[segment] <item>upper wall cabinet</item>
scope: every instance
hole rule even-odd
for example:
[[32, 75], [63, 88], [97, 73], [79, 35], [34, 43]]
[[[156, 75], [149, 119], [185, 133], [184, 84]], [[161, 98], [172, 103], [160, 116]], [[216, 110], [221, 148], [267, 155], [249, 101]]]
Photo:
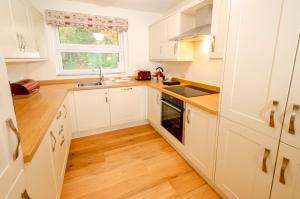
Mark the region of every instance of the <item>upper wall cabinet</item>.
[[36, 9], [26, 0], [2, 0], [0, 3], [0, 25], [5, 31], [0, 31], [0, 39], [1, 49], [6, 59], [24, 59], [26, 62], [26, 59], [39, 58], [46, 58], [47, 54], [46, 39], [45, 40], [44, 22], [42, 14]]
[[210, 54], [210, 58], [217, 59], [223, 59], [225, 55], [226, 41], [227, 33], [228, 29], [229, 9], [229, 0], [214, 0], [213, 3], [212, 19], [211, 28], [211, 39]]
[[183, 14], [175, 14], [165, 19], [150, 26], [149, 33], [149, 48], [150, 46], [149, 53], [150, 59], [154, 61], [193, 61], [193, 43], [189, 42], [180, 42], [168, 41], [172, 38], [190, 29], [194, 26], [194, 18], [191, 16]]

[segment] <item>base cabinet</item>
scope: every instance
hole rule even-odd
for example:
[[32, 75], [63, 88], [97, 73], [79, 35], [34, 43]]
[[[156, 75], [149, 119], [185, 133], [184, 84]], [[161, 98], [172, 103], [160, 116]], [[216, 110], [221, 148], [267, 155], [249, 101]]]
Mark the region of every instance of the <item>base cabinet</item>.
[[223, 118], [221, 118], [219, 129], [218, 151], [217, 155], [216, 172], [216, 183], [219, 188], [228, 198], [241, 199], [251, 199], [255, 198], [264, 199], [268, 199], [270, 196], [273, 174], [277, 152], [278, 141], [269, 137]]
[[109, 101], [110, 107], [110, 111], [111, 125], [117, 125], [124, 124], [132, 122], [141, 121], [146, 119], [146, 90], [144, 86], [136, 86], [134, 87], [129, 87], [117, 88], [109, 89], [109, 95], [110, 99]]
[[29, 196], [33, 199], [38, 198], [49, 199], [53, 199], [58, 198], [57, 193], [57, 189], [55, 175], [56, 177], [55, 170], [52, 159], [50, 139], [49, 135], [46, 135], [34, 157], [25, 167], [27, 189]]
[[148, 87], [148, 110], [147, 112], [148, 116], [148, 120], [154, 125], [159, 126], [161, 122], [161, 92], [158, 91], [152, 88]]
[[78, 131], [85, 131], [90, 130], [107, 127], [110, 125], [110, 118], [108, 89], [97, 89], [93, 90], [89, 90], [79, 91], [74, 92], [75, 108]]
[[271, 199], [284, 199], [282, 198], [291, 199], [299, 199], [300, 197], [300, 188], [299, 190], [300, 184], [300, 150], [290, 146], [283, 143], [281, 143], [280, 146], [278, 156], [277, 164], [276, 168], [273, 182], [273, 186], [271, 195]]
[[190, 158], [201, 172], [204, 175], [211, 180], [213, 179], [214, 163], [215, 157], [217, 122], [217, 116], [213, 115], [201, 110], [187, 104], [186, 111], [187, 109], [187, 114], [185, 128], [186, 126], [185, 137], [185, 144], [187, 148], [187, 153]]

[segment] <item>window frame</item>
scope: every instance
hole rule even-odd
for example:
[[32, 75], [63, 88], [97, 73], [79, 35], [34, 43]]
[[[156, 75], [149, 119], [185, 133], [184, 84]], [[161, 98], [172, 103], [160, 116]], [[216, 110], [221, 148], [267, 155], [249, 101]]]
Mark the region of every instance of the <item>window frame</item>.
[[127, 64], [126, 65], [127, 61], [126, 57], [127, 55], [126, 47], [127, 45], [125, 37], [126, 37], [126, 33], [124, 32], [118, 32], [118, 38], [119, 44], [118, 46], [114, 45], [98, 45], [88, 44], [84, 45], [80, 44], [64, 44], [60, 43], [60, 41], [58, 27], [54, 27], [55, 41], [55, 49], [58, 60], [57, 67], [57, 75], [66, 76], [79, 75], [77, 76], [84, 75], [97, 75], [99, 74], [99, 70], [97, 68], [93, 69], [89, 69], [83, 70], [84, 69], [76, 70], [64, 70], [62, 61], [62, 57], [61, 53], [64, 52], [79, 52], [102, 53], [119, 53], [119, 65], [117, 69], [108, 69], [102, 68], [102, 73], [105, 74], [118, 74], [125, 73], [125, 71]]

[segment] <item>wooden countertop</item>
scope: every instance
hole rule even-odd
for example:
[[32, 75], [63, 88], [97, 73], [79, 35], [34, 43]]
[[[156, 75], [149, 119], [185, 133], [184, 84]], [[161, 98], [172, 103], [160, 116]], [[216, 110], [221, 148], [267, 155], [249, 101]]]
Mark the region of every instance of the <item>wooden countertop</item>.
[[[64, 84], [60, 82], [60, 84], [54, 84], [42, 85], [38, 93], [28, 98], [20, 99], [14, 99], [15, 110], [18, 126], [20, 132], [22, 149], [23, 150], [24, 162], [27, 163], [31, 161], [40, 144], [48, 130], [56, 114], [64, 100], [69, 90], [70, 91], [93, 89], [113, 88], [117, 87], [138, 86], [140, 85], [149, 86], [158, 90], [164, 93], [169, 94], [203, 110], [216, 115], [218, 114], [219, 94], [215, 94], [211, 95], [188, 98], [179, 95], [168, 90], [164, 89], [165, 85], [148, 81], [133, 81], [129, 83], [118, 83], [111, 85], [107, 85], [92, 87], [78, 88], [75, 83], [68, 82]], [[189, 83], [185, 82], [182, 85]]]

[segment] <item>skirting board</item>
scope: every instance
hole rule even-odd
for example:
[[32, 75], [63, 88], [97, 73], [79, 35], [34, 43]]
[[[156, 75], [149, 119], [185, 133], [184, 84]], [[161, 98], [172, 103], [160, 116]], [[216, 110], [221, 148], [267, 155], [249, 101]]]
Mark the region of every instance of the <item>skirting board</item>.
[[120, 125], [113, 126], [97, 129], [95, 129], [87, 131], [77, 132], [73, 132], [72, 137], [72, 139], [84, 137], [94, 135], [100, 134], [104, 133], [121, 129], [133, 127], [143, 125], [148, 124], [150, 123], [146, 120], [142, 120], [142, 121], [133, 122]]
[[222, 192], [215, 184], [212, 180], [208, 179], [198, 168], [196, 165], [189, 157], [186, 150], [182, 144], [179, 144], [177, 140], [167, 133], [167, 132], [163, 127], [159, 127], [149, 121], [149, 124], [166, 140], [179, 154], [200, 176], [219, 194], [222, 198], [227, 199], [227, 198]]

